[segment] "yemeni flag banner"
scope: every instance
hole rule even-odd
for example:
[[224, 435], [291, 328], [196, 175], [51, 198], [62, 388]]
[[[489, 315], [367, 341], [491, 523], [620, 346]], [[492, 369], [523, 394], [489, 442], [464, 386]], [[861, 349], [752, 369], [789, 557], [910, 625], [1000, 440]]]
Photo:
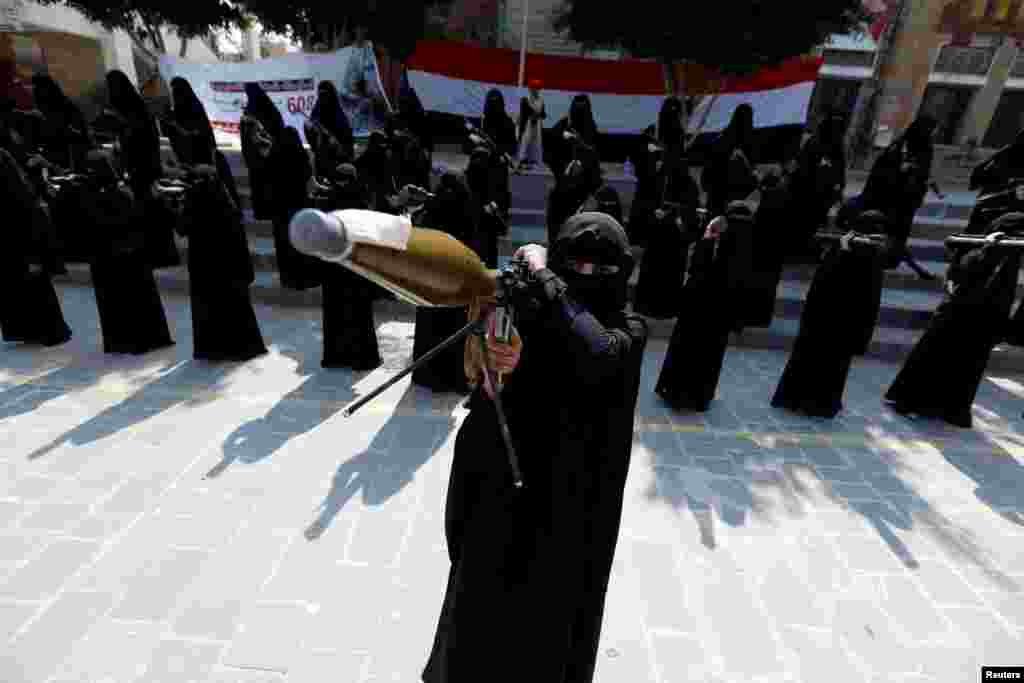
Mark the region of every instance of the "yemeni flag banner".
[[[548, 116], [544, 126], [550, 128], [567, 114], [572, 98], [578, 94], [589, 95], [598, 129], [607, 134], [637, 134], [655, 122], [665, 96], [665, 78], [661, 63], [649, 60], [625, 60], [617, 61], [528, 53], [525, 65], [525, 81], [540, 80]], [[502, 92], [510, 115], [515, 118], [519, 111], [519, 99], [527, 93], [518, 88], [520, 57], [518, 50], [481, 48], [447, 41], [421, 41], [408, 63], [409, 82], [426, 110], [467, 117], [481, 117], [485, 94], [493, 88]], [[683, 79], [690, 87], [690, 94], [699, 94], [720, 89], [720, 93], [708, 118], [706, 130], [711, 130], [724, 111], [730, 112], [743, 100], [764, 111], [756, 119], [757, 126], [801, 125], [805, 123], [811, 95], [822, 59], [795, 59], [742, 79], [722, 77], [708, 70], [686, 68]]]
[[823, 57], [794, 58], [776, 66], [762, 69], [748, 77], [727, 77], [723, 79], [721, 91], [703, 99], [690, 118], [690, 133], [697, 134], [719, 132], [727, 126], [736, 108], [742, 104], [750, 104], [754, 110], [754, 126], [759, 129], [805, 124], [811, 100]]

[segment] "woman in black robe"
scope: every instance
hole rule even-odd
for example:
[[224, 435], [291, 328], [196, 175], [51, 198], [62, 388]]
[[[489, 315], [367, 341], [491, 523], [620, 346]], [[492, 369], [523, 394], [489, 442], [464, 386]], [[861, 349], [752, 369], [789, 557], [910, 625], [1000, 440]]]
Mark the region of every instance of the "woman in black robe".
[[[519, 304], [516, 326], [523, 343], [519, 364], [505, 375], [502, 402], [521, 467], [524, 487], [515, 489], [496, 412], [482, 386], [470, 398], [470, 412], [457, 434], [445, 510], [445, 530], [451, 567], [432, 652], [421, 679], [426, 683], [462, 683], [466, 681], [590, 683], [594, 676], [609, 581], [619, 532], [647, 329], [642, 320], [625, 312], [627, 280], [633, 264], [624, 228], [604, 214], [585, 213], [568, 220], [545, 265], [543, 248], [532, 245], [522, 250], [537, 283], [533, 288], [538, 310]], [[508, 657], [510, 646], [530, 655]], [[584, 274], [592, 264], [595, 274]]]
[[[582, 210], [592, 198], [600, 197], [602, 202], [613, 206], [618, 200], [618, 193], [604, 182], [602, 170], [596, 149], [590, 146], [581, 146], [577, 154], [578, 158], [567, 167], [561, 179], [557, 181], [549, 197], [546, 215], [549, 245], [553, 243], [565, 221], [574, 214]], [[618, 202], [618, 215], [609, 214], [619, 222], [621, 216], [621, 202]]]
[[972, 250], [954, 261], [947, 276], [947, 295], [936, 311], [927, 330], [915, 346], [885, 397], [897, 412], [941, 419], [958, 427], [972, 428], [971, 408], [993, 348], [1002, 340], [1003, 327], [1014, 301], [1023, 252], [1015, 248], [1000, 248], [997, 239], [1008, 234], [1019, 237], [1024, 231], [1024, 213], [1010, 213], [995, 221], [990, 227], [989, 244]]
[[[680, 313], [679, 303], [685, 279], [690, 244], [699, 237], [696, 210], [700, 208], [700, 189], [691, 175], [683, 145], [682, 102], [675, 98], [670, 98], [663, 107], [658, 123], [657, 145], [660, 151], [640, 157], [654, 174], [649, 179], [654, 193], [639, 210], [647, 215], [642, 231], [646, 237], [634, 304], [636, 312], [649, 317], [662, 318], [674, 317]], [[629, 215], [633, 226], [635, 208]]]
[[[480, 129], [497, 146], [497, 153], [493, 159], [500, 179], [501, 189], [497, 201], [500, 208], [507, 215], [511, 207], [511, 199], [509, 166], [516, 157], [518, 147], [516, 125], [505, 109], [505, 102], [501, 92], [495, 88], [486, 95]], [[464, 144], [463, 151], [470, 156], [476, 147], [468, 139]]]
[[284, 134], [285, 124], [282, 114], [262, 88], [256, 83], [246, 83], [245, 87], [246, 101], [240, 125], [242, 154], [247, 168], [255, 218], [259, 220], [275, 220], [277, 212], [274, 191], [279, 170], [274, 167], [273, 154], [274, 147]]
[[[428, 201], [415, 223], [418, 227], [429, 228], [445, 232], [467, 245], [474, 244], [477, 219], [472, 194], [463, 174], [448, 172], [439, 179], [434, 198]], [[467, 322], [467, 309], [463, 307], [418, 307], [416, 315], [413, 359], [418, 359], [465, 326]], [[457, 343], [412, 373], [412, 382], [438, 392], [468, 393], [464, 367], [464, 346]]]
[[214, 166], [237, 208], [242, 211], [242, 203], [232, 171], [223, 153], [218, 150], [212, 126], [204, 107], [187, 80], [176, 76], [171, 82], [173, 105], [173, 119], [166, 122], [167, 135], [178, 159], [186, 165], [210, 164]]
[[662, 167], [669, 159], [685, 155], [685, 131], [683, 125], [683, 104], [677, 97], [669, 97], [664, 101], [656, 124], [645, 130], [631, 156], [637, 177], [637, 183], [627, 228], [631, 244], [645, 246], [649, 232], [660, 222], [654, 216], [656, 210], [660, 209], [664, 201], [665, 177]]
[[[373, 303], [383, 293], [380, 288], [363, 277], [352, 272], [340, 264], [321, 262], [320, 266], [323, 273], [322, 307], [323, 315], [323, 354], [321, 364], [322, 368], [349, 368], [355, 371], [369, 371], [383, 363], [379, 351]], [[367, 191], [360, 181], [356, 167], [351, 164], [341, 164], [330, 176], [329, 191], [316, 201], [316, 208], [326, 212], [349, 209], [368, 209]]]
[[[1021, 131], [1013, 143], [1001, 149], [973, 170], [970, 178], [969, 191], [979, 190], [978, 197], [1010, 189], [1012, 183], [1016, 185], [1018, 181], [1024, 180], [1024, 131]], [[982, 234], [988, 230], [993, 218], [1018, 209], [1024, 205], [1014, 196], [1006, 195], [1006, 201], [1000, 200], [979, 202], [971, 214], [966, 232], [972, 234]], [[1024, 346], [1024, 306], [1018, 305], [1012, 317], [1008, 322], [1004, 341], [1016, 346]]]
[[393, 113], [388, 118], [386, 130], [393, 150], [392, 163], [395, 179], [398, 189], [410, 185], [425, 188], [429, 187], [430, 183], [431, 164], [429, 155], [423, 143], [413, 128], [400, 113]]
[[[896, 269], [906, 258], [906, 244], [912, 228], [915, 215], [920, 208], [928, 191], [930, 174], [934, 155], [933, 136], [937, 124], [933, 118], [923, 114], [914, 121], [900, 138], [888, 147], [874, 163], [862, 194], [845, 203], [837, 216], [837, 225], [844, 228], [859, 215], [867, 211], [879, 211], [887, 217], [887, 233], [892, 240], [892, 249], [888, 250], [884, 270]], [[863, 300], [864, 310], [860, 315], [875, 322], [862, 328], [864, 336], [858, 340], [861, 355], [867, 352], [880, 311], [885, 271], [877, 273], [872, 285], [871, 295]]]
[[[856, 243], [844, 238], [843, 243], [832, 246], [816, 272], [802, 313], [798, 337], [772, 400], [772, 406], [817, 417], [834, 418], [842, 409], [842, 398], [853, 357], [862, 351], [859, 341], [864, 335], [863, 327], [870, 323], [872, 333], [876, 320], [868, 321], [856, 312], [867, 310], [864, 304], [865, 297], [870, 297], [876, 280], [890, 251], [896, 247], [897, 240], [891, 238], [879, 246]], [[888, 218], [880, 212], [865, 212], [851, 226], [861, 234], [886, 234]]]
[[42, 154], [51, 163], [65, 170], [74, 171], [82, 168], [87, 154], [95, 145], [88, 125], [82, 112], [63, 92], [59, 85], [48, 75], [37, 75], [32, 78], [34, 100], [37, 107], [43, 115], [42, 128], [38, 142]]
[[392, 145], [388, 136], [382, 131], [373, 131], [369, 136], [367, 146], [355, 163], [361, 181], [368, 191], [371, 210], [389, 213], [396, 213], [391, 200], [399, 191], [394, 169]]
[[503, 192], [501, 173], [492, 150], [482, 146], [474, 150], [465, 173], [466, 180], [471, 191], [474, 210], [479, 217], [474, 247], [480, 257], [488, 267], [494, 269], [498, 268], [499, 239], [507, 233], [508, 214], [500, 203]]
[[743, 314], [743, 277], [749, 270], [749, 251], [754, 213], [745, 202], [730, 203], [724, 218], [720, 217], [710, 223], [702, 238], [693, 245], [688, 275], [679, 306], [686, 316], [680, 316], [672, 335], [666, 357], [654, 391], [676, 410], [705, 412], [715, 397], [730, 333], [738, 327], [737, 321]]
[[355, 157], [355, 145], [353, 132], [347, 116], [342, 108], [336, 87], [329, 81], [322, 81], [318, 87], [318, 97], [308, 122], [304, 126], [307, 139], [315, 159], [314, 169], [317, 176], [329, 178], [341, 164], [351, 164]]
[[213, 165], [200, 165], [190, 169], [188, 176], [191, 185], [186, 196], [186, 210], [179, 227], [180, 234], [189, 240], [188, 272], [192, 320], [194, 359], [217, 362], [244, 362], [267, 353], [251, 301], [249, 287], [256, 280], [240, 209], [235, 205], [227, 186]]
[[174, 240], [173, 231], [176, 219], [160, 199], [155, 196], [153, 189], [154, 182], [163, 176], [163, 168], [158, 131], [156, 121], [139, 93], [125, 74], [117, 70], [109, 72], [106, 79], [110, 104], [119, 120], [118, 142], [121, 166], [129, 175], [129, 184], [142, 213], [145, 238], [144, 256], [151, 268], [161, 269], [179, 266], [182, 261]]
[[105, 353], [118, 353], [140, 355], [174, 345], [150, 261], [147, 257], [147, 233], [144, 228], [145, 212], [144, 204], [136, 199], [132, 190], [115, 167], [115, 162], [107, 152], [96, 150], [87, 156], [88, 185], [82, 195], [84, 213], [95, 236], [94, 253], [90, 266]]
[[48, 273], [42, 266], [48, 261], [47, 226], [43, 223], [50, 218], [42, 208], [33, 187], [13, 155], [6, 149], [6, 122], [0, 122], [0, 193], [4, 198], [5, 214], [4, 247], [0, 256], [0, 286], [5, 294], [0, 301], [0, 333], [5, 341], [55, 346], [70, 341], [72, 333], [64, 318], [58, 297]]
[[558, 122], [546, 136], [543, 147], [545, 164], [551, 169], [557, 184], [563, 176], [568, 166], [574, 159], [578, 159], [581, 146], [591, 147], [596, 153], [598, 142], [598, 130], [592, 113], [591, 102], [587, 95], [580, 94], [574, 97], [571, 103], [569, 114]]
[[741, 104], [736, 109], [728, 126], [719, 137], [702, 172], [701, 185], [707, 194], [707, 207], [713, 217], [722, 215], [730, 202], [743, 200], [758, 188], [759, 180], [756, 170], [757, 157], [754, 145], [754, 110], [750, 104]]
[[798, 262], [809, 262], [812, 254], [815, 263], [820, 252], [813, 236], [828, 224], [829, 212], [834, 205], [842, 200], [846, 182], [846, 161], [844, 147], [845, 119], [837, 113], [831, 113], [822, 120], [814, 134], [804, 141], [789, 168], [786, 180], [789, 197], [786, 204], [788, 232], [778, 236], [784, 243], [786, 258]]
[[290, 236], [290, 221], [298, 211], [310, 207], [309, 187], [313, 172], [311, 161], [298, 132], [294, 127], [287, 126], [272, 151], [275, 186], [275, 217], [273, 223], [273, 231], [278, 272], [283, 287], [299, 291], [315, 288], [322, 284], [320, 263], [319, 259], [300, 253], [292, 244]]

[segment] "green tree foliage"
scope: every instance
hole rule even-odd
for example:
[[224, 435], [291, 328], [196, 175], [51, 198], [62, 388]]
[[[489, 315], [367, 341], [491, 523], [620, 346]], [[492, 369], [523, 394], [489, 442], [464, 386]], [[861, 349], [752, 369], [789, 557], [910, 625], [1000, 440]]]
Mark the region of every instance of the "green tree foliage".
[[857, 32], [868, 18], [860, 0], [722, 0], [696, 3], [660, 0], [634, 0], [609, 16], [609, 7], [593, 0], [564, 0], [553, 16], [554, 29], [589, 48], [624, 48], [637, 57], [658, 59], [664, 63], [691, 62], [707, 66], [728, 74], [742, 74], [804, 54], [824, 43], [830, 34]]
[[78, 10], [89, 19], [107, 28], [124, 30], [159, 54], [167, 51], [161, 30], [170, 28], [184, 39], [204, 37], [215, 29], [243, 25], [246, 20], [237, 4], [220, 0], [37, 0], [44, 5], [62, 5]]
[[386, 50], [392, 58], [403, 63], [414, 52], [416, 44], [424, 35], [427, 29], [427, 13], [431, 8], [450, 4], [455, 0], [243, 0], [246, 11], [261, 22], [263, 26], [272, 31], [289, 36], [309, 48], [319, 45], [331, 49], [342, 47], [360, 31], [365, 31], [365, 37]]

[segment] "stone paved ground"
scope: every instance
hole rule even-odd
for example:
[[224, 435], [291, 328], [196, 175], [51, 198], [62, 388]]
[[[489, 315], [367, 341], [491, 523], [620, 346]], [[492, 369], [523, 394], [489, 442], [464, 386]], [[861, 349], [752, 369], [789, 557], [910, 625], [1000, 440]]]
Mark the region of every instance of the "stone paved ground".
[[[108, 358], [99, 353], [94, 306], [89, 290], [64, 287], [60, 292], [77, 339], [58, 351], [0, 348], [0, 681], [7, 683], [365, 683], [416, 682], [431, 642], [447, 570], [441, 521], [454, 432], [462, 415], [452, 397], [435, 398], [402, 382], [350, 420], [339, 413], [348, 402], [403, 365], [411, 351], [411, 323], [380, 321], [387, 366], [369, 375], [320, 371], [317, 310], [258, 308], [272, 355], [244, 366], [212, 366], [191, 362], [187, 301], [167, 298], [179, 346], [143, 359]], [[903, 419], [886, 412], [878, 398], [898, 368], [863, 360], [855, 363], [843, 419], [830, 422], [790, 418], [766, 405], [786, 357], [778, 352], [729, 350], [718, 402], [705, 417], [669, 415], [651, 393], [666, 347], [656, 342], [648, 352], [622, 533], [610, 592], [597, 683], [977, 681], [981, 664], [1024, 664], [1024, 384], [1020, 378], [992, 376], [983, 384], [976, 407], [978, 428], [970, 433]]]

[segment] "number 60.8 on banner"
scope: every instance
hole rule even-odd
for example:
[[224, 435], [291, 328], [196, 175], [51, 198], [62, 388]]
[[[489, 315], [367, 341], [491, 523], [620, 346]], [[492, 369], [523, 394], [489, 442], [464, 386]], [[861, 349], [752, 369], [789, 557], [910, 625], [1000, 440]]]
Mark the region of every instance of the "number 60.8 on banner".
[[307, 96], [289, 97], [287, 101], [287, 108], [288, 112], [293, 114], [298, 113], [302, 113], [310, 111], [314, 108], [316, 100], [316, 95]]

